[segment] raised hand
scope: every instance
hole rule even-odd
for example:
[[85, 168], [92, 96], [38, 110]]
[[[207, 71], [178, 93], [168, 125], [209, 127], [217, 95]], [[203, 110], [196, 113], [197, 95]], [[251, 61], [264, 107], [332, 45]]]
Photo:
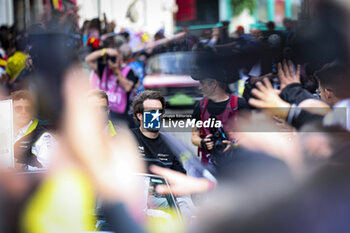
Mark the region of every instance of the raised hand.
[[288, 64], [286, 60], [282, 61], [284, 62], [278, 64], [278, 76], [280, 80], [281, 84], [281, 88], [279, 89], [283, 90], [287, 85], [294, 83], [300, 83], [300, 70], [301, 68], [299, 64], [297, 67], [297, 69], [295, 73], [294, 71], [293, 64], [289, 59]]
[[263, 79], [263, 83], [259, 82], [256, 85], [257, 88], [252, 89], [252, 94], [257, 98], [250, 98], [248, 103], [252, 106], [266, 110], [269, 114], [280, 117], [280, 118], [285, 119], [286, 119], [289, 109], [291, 105], [280, 98], [272, 86], [270, 82], [267, 78]]
[[134, 173], [144, 173], [144, 165], [141, 159], [135, 142], [131, 134], [125, 131], [119, 131], [116, 137], [112, 138], [107, 136], [104, 131], [105, 124], [101, 116], [97, 113], [87, 97], [90, 91], [86, 76], [80, 69], [76, 68], [68, 72], [64, 87], [64, 94], [66, 107], [65, 112], [63, 138], [68, 151], [75, 160], [90, 176], [100, 197], [106, 201], [117, 202], [122, 202], [132, 208], [139, 204], [138, 200], [142, 197], [143, 186], [139, 178]]

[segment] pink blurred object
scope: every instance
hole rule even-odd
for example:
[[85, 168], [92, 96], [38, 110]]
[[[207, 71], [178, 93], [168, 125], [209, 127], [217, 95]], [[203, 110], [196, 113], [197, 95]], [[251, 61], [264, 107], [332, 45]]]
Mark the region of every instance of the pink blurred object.
[[150, 88], [169, 87], [198, 87], [199, 85], [199, 81], [194, 80], [188, 75], [171, 75], [159, 74], [156, 74], [152, 75], [147, 75], [144, 80], [143, 84], [145, 88]]

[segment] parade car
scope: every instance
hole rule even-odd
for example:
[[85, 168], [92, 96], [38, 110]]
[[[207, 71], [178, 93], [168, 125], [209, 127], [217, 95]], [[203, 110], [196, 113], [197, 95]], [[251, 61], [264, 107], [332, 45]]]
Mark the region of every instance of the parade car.
[[202, 95], [198, 88], [199, 82], [190, 78], [192, 58], [191, 52], [171, 52], [169, 53], [158, 54], [151, 57], [146, 66], [146, 75], [143, 81], [144, 89], [160, 91], [167, 101], [169, 107], [193, 107], [195, 102], [201, 99]]

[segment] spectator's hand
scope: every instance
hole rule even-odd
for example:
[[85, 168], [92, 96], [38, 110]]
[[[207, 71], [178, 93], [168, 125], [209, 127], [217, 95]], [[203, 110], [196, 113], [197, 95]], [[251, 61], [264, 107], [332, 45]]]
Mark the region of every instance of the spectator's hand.
[[69, 149], [69, 153], [87, 173], [94, 184], [99, 196], [106, 201], [117, 202], [123, 202], [132, 209], [136, 208], [140, 203], [143, 187], [139, 177], [134, 174], [144, 172], [143, 163], [139, 156], [137, 147], [131, 134], [120, 130], [115, 138], [108, 137], [104, 131], [105, 124], [102, 118], [95, 110], [89, 101], [87, 97], [90, 91], [88, 79], [84, 73], [79, 70], [68, 71], [67, 79], [64, 84], [64, 92], [66, 111], [64, 120], [64, 134], [62, 138]]
[[275, 91], [272, 86], [270, 82], [266, 77], [263, 81], [264, 85], [260, 82], [259, 81], [256, 85], [257, 89], [255, 87], [252, 91], [252, 94], [257, 98], [250, 98], [249, 100], [249, 104], [254, 107], [261, 108], [265, 110], [272, 115], [273, 115], [277, 116], [283, 119], [286, 119], [289, 111], [290, 105], [290, 104], [282, 100]]
[[115, 62], [112, 62], [109, 58], [108, 62], [108, 66], [114, 73], [118, 73], [120, 70], [120, 66], [118, 61], [114, 63]]
[[117, 50], [110, 48], [106, 48], [106, 54], [111, 57], [117, 57], [118, 55], [118, 54]]
[[276, 77], [271, 73], [267, 73], [269, 74], [266, 74], [262, 76], [259, 77], [251, 76], [250, 80], [250, 84], [254, 85], [258, 82], [260, 81], [261, 82], [264, 78], [273, 79], [271, 78]]
[[227, 140], [226, 140], [221, 141], [226, 144], [227, 144], [227, 145], [223, 152], [225, 152], [232, 148], [233, 148], [234, 145], [231, 141]]
[[281, 84], [281, 88], [279, 89], [283, 90], [287, 85], [294, 83], [300, 83], [300, 70], [301, 68], [299, 64], [297, 67], [296, 74], [294, 71], [293, 65], [291, 61], [288, 61], [288, 65], [285, 59], [282, 64], [280, 62], [278, 65], [278, 74]]
[[151, 172], [157, 175], [164, 177], [168, 182], [170, 186], [171, 190], [165, 185], [158, 185], [156, 188], [156, 192], [160, 194], [170, 194], [170, 190], [174, 195], [178, 196], [204, 192], [208, 191], [210, 188], [210, 181], [204, 178], [198, 178], [186, 175], [180, 172], [174, 171], [173, 170], [152, 165], [150, 168]]

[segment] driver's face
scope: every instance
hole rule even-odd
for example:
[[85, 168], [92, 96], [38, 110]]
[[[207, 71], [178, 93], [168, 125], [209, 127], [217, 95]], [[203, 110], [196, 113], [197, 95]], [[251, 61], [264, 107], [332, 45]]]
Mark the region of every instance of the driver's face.
[[107, 101], [105, 98], [101, 98], [97, 96], [90, 96], [89, 99], [90, 102], [93, 107], [103, 120], [104, 122], [108, 123], [108, 118], [110, 110], [109, 106], [108, 105]]
[[[162, 105], [161, 101], [160, 101], [156, 99], [147, 99], [143, 102], [143, 106], [144, 112], [151, 111], [160, 111], [158, 112], [163, 113], [164, 110]], [[142, 127], [143, 125], [143, 116], [141, 113], [139, 119], [140, 120]], [[158, 129], [146, 129], [146, 130], [154, 132], [158, 132], [160, 130]], [[162, 119], [162, 114], [161, 117]]]
[[34, 110], [32, 105], [30, 101], [26, 99], [20, 99], [18, 100], [14, 100], [13, 103], [14, 124], [19, 128], [21, 128], [27, 125], [33, 119], [34, 115]]

